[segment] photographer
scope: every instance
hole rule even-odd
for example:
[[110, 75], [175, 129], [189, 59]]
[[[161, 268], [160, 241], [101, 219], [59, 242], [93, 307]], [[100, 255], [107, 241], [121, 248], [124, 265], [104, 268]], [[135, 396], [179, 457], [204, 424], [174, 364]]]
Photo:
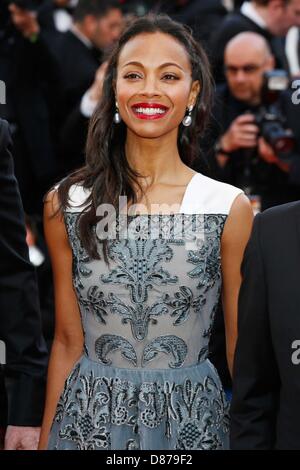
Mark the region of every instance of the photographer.
[[238, 35], [229, 42], [225, 51], [225, 72], [228, 83], [218, 89], [218, 98], [215, 106], [214, 117], [219, 127], [217, 131], [218, 137], [215, 149], [215, 154], [218, 165], [220, 179], [224, 180], [243, 188], [250, 195], [260, 196], [262, 210], [275, 205], [295, 200], [300, 198], [300, 181], [295, 180], [300, 157], [299, 142], [295, 141], [293, 150], [286, 154], [281, 154], [275, 150], [277, 143], [292, 147], [293, 139], [289, 137], [289, 131], [285, 129], [279, 118], [279, 112], [286, 118], [286, 127], [293, 129], [295, 137], [300, 137], [298, 116], [299, 110], [297, 106], [292, 105], [291, 93], [287, 90], [280, 93], [276, 105], [279, 127], [285, 137], [279, 140], [272, 145], [270, 127], [266, 133], [267, 126], [262, 124], [267, 119], [268, 109], [262, 108], [264, 79], [266, 73], [271, 71], [274, 67], [274, 59], [265, 39], [256, 33], [246, 32]]

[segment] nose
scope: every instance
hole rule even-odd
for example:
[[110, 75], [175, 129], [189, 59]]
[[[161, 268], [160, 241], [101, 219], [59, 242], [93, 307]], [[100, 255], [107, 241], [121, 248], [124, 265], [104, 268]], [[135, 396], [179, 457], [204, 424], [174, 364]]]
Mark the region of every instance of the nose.
[[112, 32], [112, 37], [114, 41], [117, 41], [119, 39], [121, 32], [121, 25], [120, 27], [116, 27]]
[[245, 80], [246, 76], [245, 72], [241, 69], [240, 69], [236, 72], [235, 79], [238, 82], [243, 82]]
[[155, 76], [149, 76], [151, 75], [147, 76], [143, 82], [143, 87], [141, 91], [141, 95], [142, 94], [145, 96], [160, 96], [161, 94], [160, 90], [159, 89], [158, 81]]

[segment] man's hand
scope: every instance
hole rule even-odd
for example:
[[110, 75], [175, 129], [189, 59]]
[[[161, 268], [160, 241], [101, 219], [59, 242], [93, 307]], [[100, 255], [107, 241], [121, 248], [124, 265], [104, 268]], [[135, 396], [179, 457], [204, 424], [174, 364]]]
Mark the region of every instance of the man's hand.
[[35, 35], [39, 34], [40, 30], [39, 24], [37, 20], [36, 13], [20, 8], [16, 4], [12, 4], [8, 6], [10, 11], [12, 21], [17, 30], [21, 32], [22, 35], [26, 38], [30, 38]]
[[94, 81], [91, 87], [90, 86], [89, 95], [91, 100], [97, 102], [101, 99], [103, 86], [104, 78], [108, 64], [107, 60], [101, 64], [96, 73]]
[[290, 168], [289, 164], [280, 160], [278, 156], [274, 153], [274, 151], [271, 146], [267, 143], [263, 137], [258, 138], [258, 151], [259, 157], [269, 164], [274, 164], [278, 166], [282, 171], [289, 172]]
[[261, 158], [266, 162], [270, 164], [275, 164], [277, 163], [279, 159], [274, 152], [274, 151], [271, 146], [267, 143], [263, 137], [258, 138], [258, 151], [260, 158]]
[[225, 134], [221, 137], [221, 144], [223, 149], [228, 152], [232, 152], [242, 148], [253, 148], [257, 146], [257, 141], [259, 129], [255, 123], [255, 117], [251, 114], [247, 113], [240, 116], [235, 119]]
[[41, 428], [39, 427], [8, 426], [6, 431], [4, 447], [5, 450], [37, 450]]
[[87, 118], [91, 117], [96, 107], [102, 96], [104, 78], [108, 63], [104, 61], [101, 65], [96, 72], [94, 81], [90, 88], [86, 92], [83, 96], [81, 102], [80, 108], [82, 115]]

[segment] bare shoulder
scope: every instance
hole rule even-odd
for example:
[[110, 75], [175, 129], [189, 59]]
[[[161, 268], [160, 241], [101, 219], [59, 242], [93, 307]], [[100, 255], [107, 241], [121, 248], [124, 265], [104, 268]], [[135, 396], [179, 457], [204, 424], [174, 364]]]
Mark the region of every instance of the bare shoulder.
[[51, 218], [56, 216], [57, 215], [62, 215], [60, 209], [60, 204], [57, 187], [56, 187], [52, 189], [46, 194], [46, 195], [44, 199], [44, 214], [47, 218]]
[[228, 219], [233, 219], [248, 218], [253, 219], [254, 216], [253, 211], [250, 200], [249, 199], [244, 193], [240, 193], [235, 199], [232, 204], [228, 217]]
[[239, 239], [242, 241], [249, 238], [253, 222], [254, 215], [252, 207], [250, 202], [247, 196], [242, 193], [237, 196], [233, 202], [228, 216], [225, 224], [223, 233], [222, 238], [222, 242], [233, 241]]
[[62, 246], [66, 247], [69, 245], [68, 240], [68, 236], [66, 230], [63, 213], [60, 207], [60, 203], [57, 188], [54, 188], [47, 193], [44, 200], [44, 228], [46, 241], [51, 252], [51, 246], [55, 247]]

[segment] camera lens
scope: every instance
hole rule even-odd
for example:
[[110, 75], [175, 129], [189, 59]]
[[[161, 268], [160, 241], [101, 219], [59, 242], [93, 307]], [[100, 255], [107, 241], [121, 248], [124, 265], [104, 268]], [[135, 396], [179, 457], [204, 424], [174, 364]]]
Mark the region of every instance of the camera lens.
[[275, 143], [274, 144], [274, 148], [276, 152], [281, 153], [287, 153], [292, 151], [294, 147], [294, 141], [293, 137], [285, 136], [282, 137], [277, 139]]
[[261, 133], [264, 138], [269, 144], [273, 148], [274, 152], [282, 154], [291, 152], [293, 150], [295, 143], [293, 134], [290, 129], [285, 129], [280, 121], [275, 121], [271, 122], [265, 121], [262, 126]]

